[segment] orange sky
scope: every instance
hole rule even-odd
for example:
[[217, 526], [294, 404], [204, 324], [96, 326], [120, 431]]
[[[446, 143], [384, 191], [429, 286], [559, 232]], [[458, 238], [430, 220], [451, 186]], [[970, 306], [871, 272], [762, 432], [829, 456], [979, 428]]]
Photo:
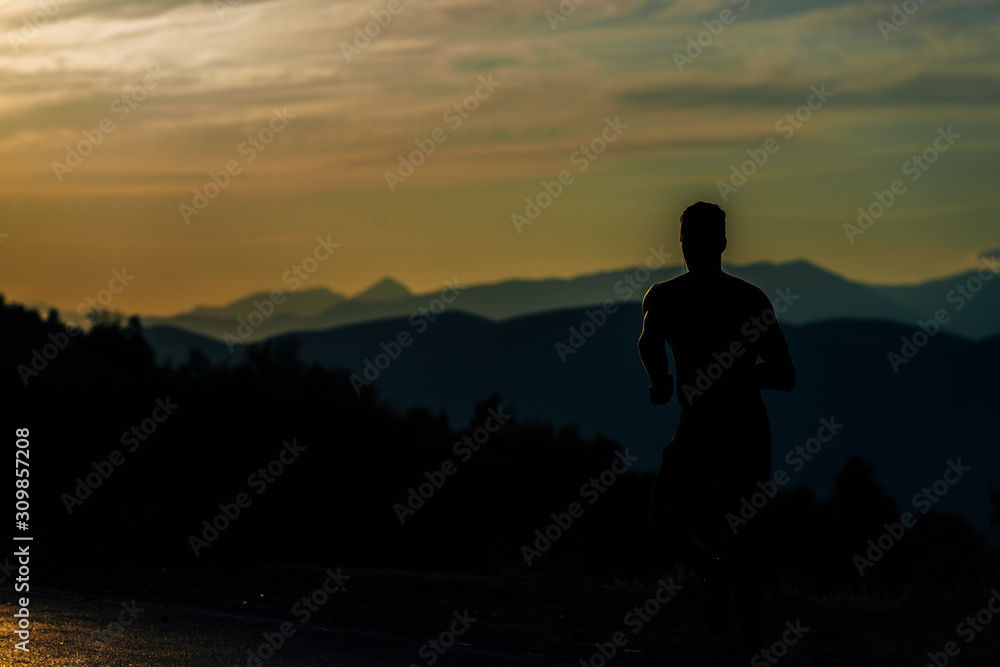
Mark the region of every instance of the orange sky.
[[[640, 2], [585, 3], [560, 22], [557, 1], [427, 0], [403, 3], [387, 15], [388, 2], [208, 2], [76, 0], [52, 4], [47, 16], [36, 2], [0, 3], [4, 42], [0, 55], [0, 288], [7, 298], [71, 309], [103, 288], [122, 267], [136, 277], [115, 296], [113, 307], [128, 313], [166, 314], [280, 287], [283, 272], [312, 253], [320, 236], [340, 245], [308, 280], [351, 295], [387, 274], [420, 292], [457, 277], [467, 284], [517, 277], [568, 276], [640, 263], [653, 242], [677, 253], [675, 221], [681, 209], [699, 198], [720, 203], [730, 215], [729, 263], [804, 259], [858, 281], [911, 282], [962, 271], [983, 251], [997, 247], [997, 197], [992, 181], [1000, 140], [997, 124], [1000, 9], [980, 0], [925, 4], [896, 31], [884, 28], [892, 8], [869, 2]], [[851, 239], [844, 228], [897, 181], [901, 193], [865, 233]], [[531, 198], [543, 202], [562, 172], [566, 185], [530, 225], [517, 225]]]

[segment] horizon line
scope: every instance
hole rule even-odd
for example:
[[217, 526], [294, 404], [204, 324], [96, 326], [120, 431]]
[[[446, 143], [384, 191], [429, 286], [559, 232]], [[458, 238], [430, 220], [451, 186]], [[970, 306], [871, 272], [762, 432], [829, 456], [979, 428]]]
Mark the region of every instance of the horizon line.
[[[328, 285], [318, 285], [298, 290], [278, 290], [262, 288], [246, 292], [221, 304], [196, 303], [185, 309], [166, 314], [114, 311], [127, 319], [135, 314], [144, 319], [167, 319], [191, 313], [199, 308], [218, 309], [229, 307], [248, 298], [277, 291], [302, 293], [321, 290], [344, 297], [345, 301], [354, 300], [383, 282], [390, 281], [402, 287], [410, 297], [418, 297], [433, 293], [436, 289], [428, 291], [415, 291], [398, 278], [387, 273], [351, 295], [345, 294]], [[797, 258], [785, 261], [761, 260], [741, 264], [722, 262], [723, 268], [743, 269], [749, 267], [768, 265], [777, 267], [798, 264], [805, 264], [845, 281], [870, 287], [917, 287], [954, 276], [960, 276], [974, 269], [968, 269], [923, 279], [917, 282], [882, 283], [871, 283], [854, 279], [813, 261], [803, 258]], [[638, 264], [597, 270], [565, 276], [551, 275], [536, 277], [510, 276], [487, 282], [471, 283], [466, 287], [478, 287], [493, 286], [511, 282], [570, 281], [620, 271], [628, 272], [638, 268]], [[1, 291], [0, 296], [9, 304], [17, 304], [45, 315], [49, 309], [55, 309], [61, 317], [66, 313], [74, 313], [71, 308], [62, 308], [44, 301], [27, 302], [9, 298]], [[653, 272], [660, 272], [683, 266], [683, 261], [649, 270]]]

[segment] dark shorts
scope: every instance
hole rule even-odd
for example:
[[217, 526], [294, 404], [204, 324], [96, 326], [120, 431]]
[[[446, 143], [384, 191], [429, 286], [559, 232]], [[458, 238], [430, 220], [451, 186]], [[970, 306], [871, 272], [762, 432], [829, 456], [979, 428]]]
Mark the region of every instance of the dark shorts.
[[651, 527], [658, 536], [692, 533], [712, 551], [722, 549], [735, 540], [765, 540], [769, 531], [769, 504], [756, 508], [766, 496], [760, 493], [762, 486], [766, 489], [771, 476], [771, 430], [764, 401], [755, 400], [740, 405], [682, 412], [675, 435], [664, 450], [662, 464], [653, 491], [650, 511]]

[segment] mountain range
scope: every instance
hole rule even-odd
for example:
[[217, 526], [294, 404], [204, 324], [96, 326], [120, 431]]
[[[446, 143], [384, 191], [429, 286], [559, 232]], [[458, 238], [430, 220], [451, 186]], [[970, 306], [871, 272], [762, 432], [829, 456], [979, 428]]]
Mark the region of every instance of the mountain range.
[[[269, 339], [297, 339], [302, 361], [352, 371], [359, 387], [373, 386], [385, 400], [404, 409], [417, 405], [446, 412], [454, 426], [463, 427], [475, 404], [496, 392], [517, 417], [610, 436], [639, 457], [638, 470], [655, 471], [678, 418], [677, 404], [659, 408], [648, 403], [646, 378], [635, 349], [642, 318], [639, 302], [649, 285], [681, 274], [683, 266], [652, 270], [631, 268], [568, 279], [510, 280], [488, 285], [465, 285], [455, 277], [438, 292], [414, 294], [389, 277], [352, 298], [322, 288], [284, 294], [286, 299], [265, 313], [270, 293], [255, 294], [220, 308], [203, 308], [169, 318], [144, 318], [145, 334], [162, 359], [181, 364], [195, 348], [211, 361], [240, 360], [247, 344]], [[834, 475], [856, 453], [873, 463], [875, 475], [904, 511], [913, 508], [913, 496], [939, 479], [952, 461], [972, 468], [937, 506], [961, 512], [976, 528], [994, 540], [989, 519], [989, 490], [1000, 456], [996, 446], [995, 406], [1000, 403], [1000, 282], [983, 281], [974, 271], [916, 285], [883, 286], [854, 282], [803, 261], [724, 267], [728, 271], [761, 287], [777, 307], [800, 377], [792, 393], [764, 392], [773, 424], [773, 468], [788, 471], [791, 485], [806, 484], [822, 496], [830, 492]], [[844, 424], [833, 440], [814, 455], [798, 453], [825, 423]], [[237, 334], [241, 321], [250, 335]]]
[[[640, 268], [607, 271], [569, 279], [508, 280], [494, 284], [464, 285], [459, 278], [450, 279], [438, 292], [413, 294], [392, 278], [385, 278], [360, 294], [348, 297], [323, 287], [282, 293], [280, 303], [272, 303], [272, 292], [258, 292], [221, 307], [201, 307], [169, 317], [142, 317], [146, 327], [171, 326], [222, 340], [228, 335], [242, 342], [253, 342], [290, 331], [317, 331], [368, 321], [413, 315], [423, 309], [437, 312], [445, 305], [450, 312], [460, 311], [495, 321], [561, 309], [598, 305], [610, 298], [617, 303], [638, 302], [651, 284], [677, 276], [685, 270], [681, 265], [650, 271]], [[1000, 333], [1000, 289], [984, 282], [976, 293], [966, 292], [977, 307], [957, 308], [956, 299], [965, 300], [957, 290], [976, 277], [975, 271], [917, 285], [882, 286], [853, 282], [802, 260], [783, 264], [762, 263], [724, 268], [731, 273], [761, 287], [774, 302], [786, 293], [795, 303], [781, 319], [796, 325], [831, 319], [876, 319], [914, 326], [944, 308], [950, 312], [950, 319], [943, 328], [951, 333], [973, 339]], [[440, 301], [442, 292], [453, 302], [446, 304]], [[237, 334], [241, 322], [246, 322], [242, 331], [250, 336]]]
[[[913, 497], [939, 480], [952, 463], [972, 468], [933, 507], [961, 512], [975, 528], [992, 538], [989, 517], [989, 491], [1000, 457], [996, 442], [996, 405], [1000, 403], [1000, 335], [974, 341], [942, 331], [924, 339], [916, 335], [912, 325], [868, 319], [839, 319], [798, 325], [783, 323], [799, 378], [792, 392], [764, 392], [773, 428], [773, 471], [784, 470], [791, 478], [786, 490], [803, 483], [823, 497], [830, 492], [834, 476], [857, 453], [873, 464], [876, 478], [904, 511], [914, 511]], [[301, 360], [351, 371], [359, 388], [375, 387], [382, 398], [403, 409], [418, 405], [446, 412], [454, 426], [464, 428], [475, 404], [495, 393], [516, 419], [552, 423], [558, 428], [576, 428], [588, 436], [603, 432], [639, 458], [635, 469], [655, 471], [678, 420], [678, 405], [650, 406], [646, 378], [635, 348], [642, 315], [638, 302], [623, 303], [587, 336], [571, 340], [585, 322], [594, 322], [594, 308], [568, 308], [495, 321], [461, 312], [445, 312], [432, 322], [405, 317], [389, 318], [330, 329], [282, 334], [278, 339], [298, 339]], [[246, 349], [238, 346], [231, 354], [226, 343], [174, 327], [157, 326], [146, 329], [146, 337], [162, 357], [181, 363], [193, 347], [213, 361], [240, 360]], [[815, 452], [821, 427], [838, 424], [834, 437]], [[890, 352], [904, 360], [893, 363]]]
[[[291, 331], [316, 331], [374, 320], [410, 316], [424, 311], [439, 312], [442, 307], [496, 321], [549, 311], [598, 305], [611, 298], [617, 303], [637, 303], [651, 284], [677, 276], [685, 270], [678, 265], [649, 271], [642, 266], [565, 279], [507, 280], [493, 284], [465, 285], [458, 276], [450, 278], [439, 291], [414, 294], [388, 276], [353, 298], [324, 288], [284, 292], [279, 303], [272, 302], [272, 292], [258, 292], [221, 307], [201, 307], [169, 317], [142, 317], [145, 327], [170, 326], [222, 340], [228, 335], [249, 343]], [[976, 270], [916, 285], [882, 286], [854, 282], [802, 260], [780, 264], [764, 263], [724, 267], [729, 272], [759, 286], [775, 301], [781, 293], [791, 295], [795, 303], [781, 318], [788, 323], [801, 324], [832, 319], [875, 319], [913, 326], [929, 319], [940, 309], [947, 310], [951, 319], [942, 326], [948, 332], [974, 340], [1000, 333], [1000, 283], [978, 282]], [[242, 337], [237, 332], [241, 321], [245, 323]], [[442, 291], [451, 303], [440, 302]]]

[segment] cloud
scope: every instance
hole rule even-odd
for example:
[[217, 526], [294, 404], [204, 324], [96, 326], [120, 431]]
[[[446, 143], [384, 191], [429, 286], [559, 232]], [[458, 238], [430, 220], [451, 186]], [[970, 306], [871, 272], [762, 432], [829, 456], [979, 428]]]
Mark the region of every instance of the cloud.
[[[442, 113], [471, 92], [479, 75], [494, 73], [504, 86], [450, 141], [458, 177], [479, 161], [517, 154], [510, 171], [498, 168], [495, 178], [506, 179], [528, 160], [539, 173], [592, 133], [605, 116], [619, 114], [635, 123], [619, 154], [645, 155], [747, 142], [807, 98], [810, 86], [825, 83], [836, 95], [830, 113], [842, 123], [856, 123], [864, 110], [947, 110], [951, 122], [997, 105], [1000, 77], [1000, 13], [994, 3], [965, 0], [946, 13], [929, 2], [886, 43], [875, 24], [890, 5], [826, 0], [792, 3], [752, 0], [749, 5], [715, 0], [584, 2], [553, 31], [544, 11], [559, 11], [556, 0], [429, 0], [405, 3], [385, 27], [371, 23], [387, 2], [235, 0], [220, 17], [213, 2], [69, 0], [23, 44], [0, 52], [0, 177], [18, 169], [17, 181], [53, 189], [50, 162], [109, 113], [110, 106], [140, 80], [147, 65], [158, 65], [170, 76], [119, 128], [92, 162], [91, 176], [118, 174], [111, 156], [158, 190], [167, 175], [199, 177], [223, 159], [278, 106], [286, 105], [299, 115], [296, 130], [266, 169], [277, 170], [274, 188], [305, 181], [354, 188], [377, 182], [385, 165], [442, 122]], [[679, 72], [672, 57], [726, 8], [736, 17], [685, 71]], [[2, 34], [16, 33], [35, 6], [23, 1], [0, 7]], [[373, 34], [348, 63], [341, 50], [367, 26]]]

